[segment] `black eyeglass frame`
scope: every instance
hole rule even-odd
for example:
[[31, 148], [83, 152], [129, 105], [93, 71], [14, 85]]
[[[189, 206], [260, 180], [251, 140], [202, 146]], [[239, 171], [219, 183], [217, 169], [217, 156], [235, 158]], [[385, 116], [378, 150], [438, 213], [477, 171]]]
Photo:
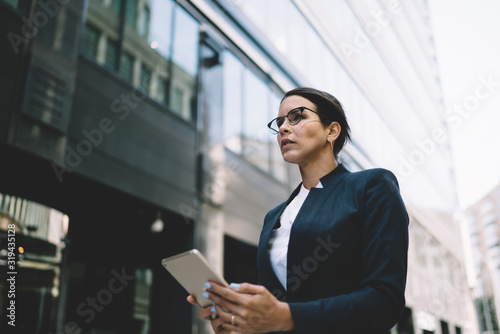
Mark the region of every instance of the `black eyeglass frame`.
[[[279, 120], [283, 120], [282, 126], [284, 124], [285, 118], [287, 119], [289, 124], [293, 126], [298, 124], [302, 119], [302, 114], [304, 110], [308, 110], [316, 114], [321, 117], [321, 115], [317, 112], [304, 106], [302, 106], [290, 110], [287, 114], [286, 116], [278, 117], [270, 121], [267, 125], [270, 130], [271, 130], [272, 134], [278, 134], [279, 132], [280, 125], [277, 130], [272, 127], [272, 123]], [[289, 116], [292, 112], [297, 112], [295, 111], [300, 110], [300, 117], [298, 121], [293, 123], [290, 121]]]

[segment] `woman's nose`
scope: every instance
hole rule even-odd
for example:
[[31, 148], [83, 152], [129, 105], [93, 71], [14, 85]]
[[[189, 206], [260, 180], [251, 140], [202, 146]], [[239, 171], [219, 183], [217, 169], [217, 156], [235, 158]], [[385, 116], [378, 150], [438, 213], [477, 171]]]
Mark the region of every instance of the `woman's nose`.
[[282, 132], [286, 133], [290, 132], [290, 124], [287, 118], [285, 118], [284, 122], [282, 124], [279, 128], [279, 132], [280, 132], [284, 131]]

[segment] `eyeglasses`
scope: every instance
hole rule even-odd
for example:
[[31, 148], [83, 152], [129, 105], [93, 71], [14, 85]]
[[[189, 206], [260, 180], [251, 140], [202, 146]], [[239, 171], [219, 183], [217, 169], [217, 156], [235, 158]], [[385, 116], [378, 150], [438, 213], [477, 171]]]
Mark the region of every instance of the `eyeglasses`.
[[304, 110], [308, 110], [314, 113], [319, 115], [319, 113], [304, 106], [300, 106], [302, 107], [295, 108], [289, 111], [286, 116], [282, 117], [278, 117], [269, 122], [267, 126], [271, 131], [272, 134], [276, 134], [280, 132], [279, 131], [280, 127], [284, 124], [285, 118], [287, 119], [289, 124], [293, 126], [297, 124], [301, 121], [303, 117], [302, 115]]

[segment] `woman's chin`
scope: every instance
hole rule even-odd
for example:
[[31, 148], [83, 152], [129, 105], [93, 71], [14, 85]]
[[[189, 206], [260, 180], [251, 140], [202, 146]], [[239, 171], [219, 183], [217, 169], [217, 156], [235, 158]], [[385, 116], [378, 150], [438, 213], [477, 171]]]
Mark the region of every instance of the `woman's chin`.
[[294, 155], [293, 152], [285, 152], [283, 153], [282, 154], [283, 160], [288, 163], [295, 164], [299, 163], [298, 162], [298, 158], [295, 153]]

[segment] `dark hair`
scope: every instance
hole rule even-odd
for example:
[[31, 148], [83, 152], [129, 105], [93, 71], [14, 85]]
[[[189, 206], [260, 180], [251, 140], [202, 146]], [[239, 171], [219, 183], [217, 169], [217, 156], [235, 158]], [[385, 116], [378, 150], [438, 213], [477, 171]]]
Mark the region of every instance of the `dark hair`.
[[341, 130], [340, 134], [335, 142], [333, 151], [335, 159], [344, 146], [350, 139], [350, 129], [341, 103], [331, 94], [312, 88], [304, 87], [300, 87], [291, 90], [286, 93], [281, 101], [290, 96], [300, 96], [312, 102], [316, 107], [321, 121], [324, 126], [328, 126], [333, 122], [337, 122], [340, 124]]

